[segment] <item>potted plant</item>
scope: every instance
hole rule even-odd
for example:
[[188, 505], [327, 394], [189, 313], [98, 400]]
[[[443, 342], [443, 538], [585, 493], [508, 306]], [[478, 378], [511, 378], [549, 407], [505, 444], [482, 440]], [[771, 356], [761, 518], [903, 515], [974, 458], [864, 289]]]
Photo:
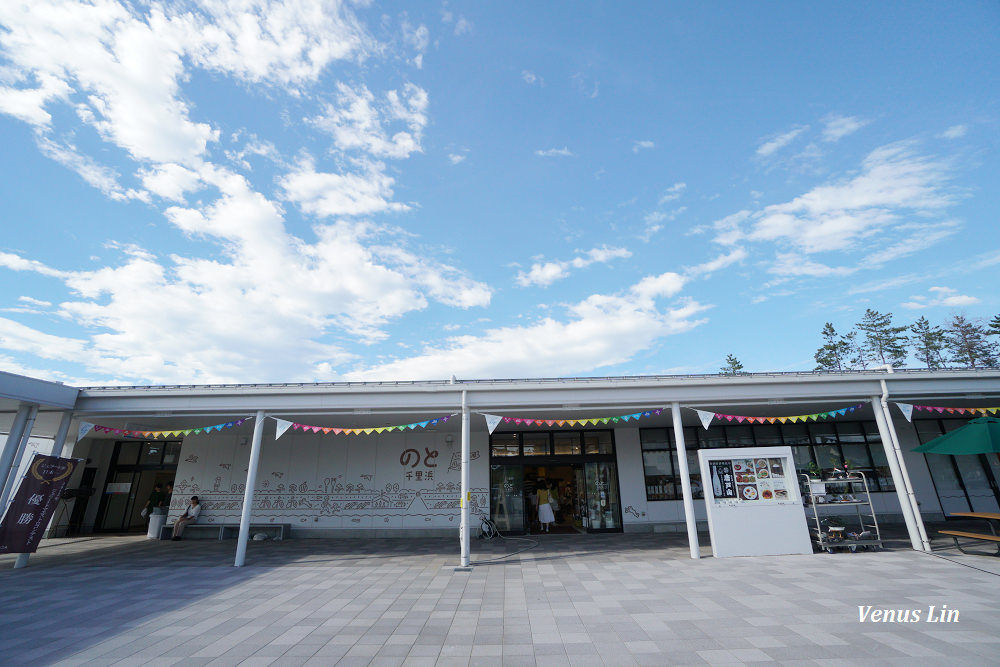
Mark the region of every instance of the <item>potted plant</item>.
[[807, 472], [810, 478], [809, 482], [811, 492], [816, 495], [824, 495], [826, 492], [826, 488], [825, 483], [821, 481], [822, 477], [822, 471], [816, 462], [810, 462], [807, 466]]

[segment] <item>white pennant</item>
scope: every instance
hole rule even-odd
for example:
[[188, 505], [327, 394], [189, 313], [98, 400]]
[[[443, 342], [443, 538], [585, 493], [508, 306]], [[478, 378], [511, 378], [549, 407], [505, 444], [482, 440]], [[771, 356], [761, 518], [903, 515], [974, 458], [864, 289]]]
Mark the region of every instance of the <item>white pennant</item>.
[[701, 422], [703, 426], [706, 430], [708, 429], [715, 416], [715, 413], [695, 409], [696, 413], [697, 412], [700, 418]]
[[85, 435], [94, 427], [94, 423], [84, 422], [86, 421], [80, 423], [79, 428], [77, 440], [82, 440]]
[[484, 418], [485, 417], [488, 428], [489, 434], [492, 434], [496, 427], [503, 420], [502, 416], [483, 414]]
[[292, 426], [293, 422], [277, 418], [274, 418], [277, 424], [276, 431], [275, 440], [279, 439], [288, 429]]
[[912, 422], [913, 405], [911, 404], [901, 403], [897, 402], [896, 404], [900, 409], [904, 416], [908, 422]]

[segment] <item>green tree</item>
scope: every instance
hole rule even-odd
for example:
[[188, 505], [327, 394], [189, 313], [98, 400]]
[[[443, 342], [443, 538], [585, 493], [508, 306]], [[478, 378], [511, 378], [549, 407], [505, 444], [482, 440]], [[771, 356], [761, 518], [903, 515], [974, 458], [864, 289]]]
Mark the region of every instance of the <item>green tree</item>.
[[866, 312], [856, 327], [863, 335], [861, 345], [864, 355], [872, 364], [879, 365], [888, 364], [895, 367], [904, 365], [907, 357], [906, 344], [907, 338], [904, 334], [907, 326], [893, 326], [891, 313], [883, 313], [867, 308]]
[[990, 334], [1000, 336], [1000, 315], [996, 315], [988, 324]]
[[996, 367], [997, 363], [998, 345], [987, 338], [988, 334], [986, 325], [980, 320], [970, 320], [962, 315], [954, 315], [945, 332], [945, 339], [946, 347], [951, 353], [950, 361], [968, 368]]
[[922, 316], [909, 329], [911, 333], [909, 341], [913, 348], [915, 357], [925, 366], [929, 369], [941, 368], [944, 364], [942, 351], [945, 347], [945, 332], [938, 326], [932, 326], [926, 318]]
[[813, 370], [840, 371], [847, 370], [849, 366], [849, 360], [854, 332], [848, 335], [852, 338], [841, 336], [837, 333], [832, 323], [827, 322], [821, 333], [824, 343], [817, 351], [814, 356], [818, 366]]
[[742, 364], [734, 354], [728, 354], [726, 360], [726, 365], [720, 368], [721, 375], [737, 375], [743, 373], [744, 368]]

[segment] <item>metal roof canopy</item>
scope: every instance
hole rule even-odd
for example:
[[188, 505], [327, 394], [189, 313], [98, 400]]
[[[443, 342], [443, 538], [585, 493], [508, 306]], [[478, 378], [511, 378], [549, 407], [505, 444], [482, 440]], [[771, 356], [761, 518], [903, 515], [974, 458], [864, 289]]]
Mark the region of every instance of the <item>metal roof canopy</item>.
[[[117, 387], [82, 388], [76, 403], [76, 415], [89, 421], [142, 419], [154, 425], [175, 424], [196, 417], [229, 420], [264, 410], [267, 414], [303, 423], [349, 427], [386, 425], [420, 420], [458, 412], [463, 390], [468, 392], [470, 410], [507, 416], [566, 419], [611, 416], [670, 406], [673, 402], [710, 411], [758, 416], [787, 416], [820, 412], [856, 404], [881, 394], [881, 379], [888, 382], [891, 401], [932, 402], [937, 405], [1000, 402], [1000, 369], [969, 371], [909, 371], [885, 372], [743, 374], [735, 376], [668, 376], [456, 381]], [[657, 426], [671, 423], [666, 411], [661, 417], [643, 419], [643, 425]], [[685, 423], [698, 424], [694, 412], [685, 411]], [[451, 421], [441, 430], [452, 430]]]

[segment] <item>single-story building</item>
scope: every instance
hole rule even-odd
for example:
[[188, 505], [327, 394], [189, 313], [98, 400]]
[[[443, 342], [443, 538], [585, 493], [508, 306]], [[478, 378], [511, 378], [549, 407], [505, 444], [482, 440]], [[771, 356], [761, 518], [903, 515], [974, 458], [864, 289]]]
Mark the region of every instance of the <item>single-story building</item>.
[[[911, 493], [922, 518], [940, 520], [957, 511], [1000, 511], [1000, 459], [995, 455], [955, 457], [912, 453], [913, 447], [1000, 406], [1000, 370], [877, 370], [858, 372], [751, 373], [735, 375], [239, 385], [93, 387], [72, 388], [9, 374], [0, 374], [0, 433], [10, 433], [0, 464], [14, 460], [17, 446], [86, 459], [70, 485], [77, 490], [53, 520], [49, 534], [143, 531], [142, 509], [155, 483], [175, 483], [170, 512], [178, 515], [193, 494], [204, 505], [200, 523], [239, 523], [253, 471], [252, 522], [290, 524], [293, 537], [433, 535], [456, 534], [462, 518], [463, 424], [468, 430], [468, 503], [473, 533], [485, 517], [510, 535], [531, 532], [534, 515], [529, 497], [543, 478], [558, 498], [557, 529], [566, 532], [683, 531], [705, 520], [697, 449], [744, 446], [791, 446], [799, 473], [843, 467], [865, 473], [880, 522], [907, 521], [916, 547], [920, 541], [904, 503]], [[683, 471], [686, 460], [693, 509], [685, 513]], [[250, 466], [255, 434], [259, 439], [259, 463]], [[8, 489], [19, 478], [16, 470], [9, 475]]]

